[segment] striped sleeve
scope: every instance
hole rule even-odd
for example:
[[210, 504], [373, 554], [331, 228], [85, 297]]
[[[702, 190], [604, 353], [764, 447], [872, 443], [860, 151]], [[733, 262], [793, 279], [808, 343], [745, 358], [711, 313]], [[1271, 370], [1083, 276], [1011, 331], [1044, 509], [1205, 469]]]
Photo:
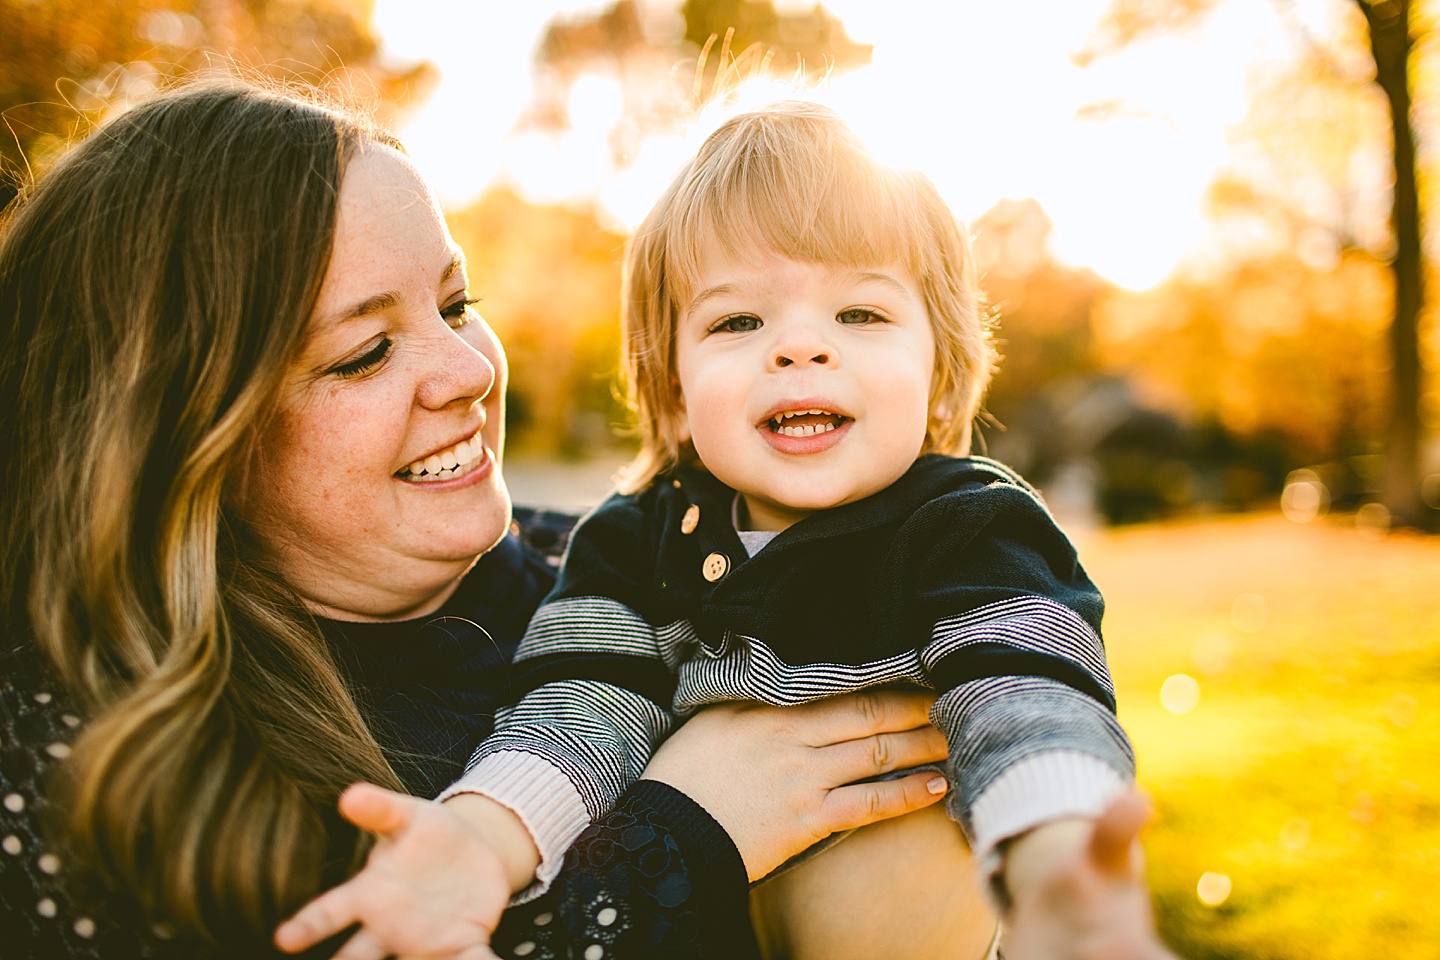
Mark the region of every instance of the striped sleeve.
[[996, 483], [961, 500], [969, 522], [935, 529], [966, 530], [963, 538], [938, 534], [925, 558], [918, 588], [933, 615], [928, 643], [920, 650], [922, 669], [941, 694], [932, 711], [932, 721], [947, 736], [956, 789], [948, 800], [953, 815], [965, 826], [978, 859], [996, 866], [995, 849], [1004, 840], [1053, 819], [1074, 815], [1095, 816], [1134, 776], [1134, 750], [1115, 716], [1115, 695], [1099, 630], [1103, 600], [1078, 563], [1072, 548], [1033, 493], [1022, 487]]
[[619, 795], [638, 779], [654, 750], [673, 725], [668, 711], [623, 688], [591, 680], [568, 680], [543, 685], [497, 716], [496, 731], [480, 745], [461, 778], [439, 798], [470, 791], [491, 797], [515, 811], [530, 832], [541, 854], [536, 885], [524, 892], [519, 901], [543, 893], [562, 865], [564, 853], [589, 823], [610, 811]]
[[[540, 894], [559, 869], [565, 852], [590, 822], [608, 813], [621, 793], [639, 778], [655, 749], [673, 727], [674, 668], [680, 656], [675, 630], [657, 630], [621, 598], [637, 597], [649, 577], [654, 553], [644, 544], [644, 531], [628, 501], [617, 500], [603, 507], [577, 529], [556, 589], [536, 613], [518, 647], [511, 673], [511, 704], [497, 711], [495, 732], [478, 747], [461, 779], [445, 793], [474, 792], [489, 796], [515, 811], [530, 831], [542, 855], [536, 881], [519, 899]], [[604, 591], [576, 597], [576, 588]]]

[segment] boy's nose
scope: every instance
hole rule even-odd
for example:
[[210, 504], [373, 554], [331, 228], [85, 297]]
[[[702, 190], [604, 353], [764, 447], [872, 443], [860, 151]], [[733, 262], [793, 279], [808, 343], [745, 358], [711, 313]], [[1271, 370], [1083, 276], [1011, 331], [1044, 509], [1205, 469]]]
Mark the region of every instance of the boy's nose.
[[[808, 351], [783, 351], [776, 354], [773, 363], [778, 368], [790, 366], [798, 361], [787, 354], [794, 354], [804, 362], [803, 358]], [[808, 357], [808, 362], [818, 364], [825, 364], [829, 362], [829, 357], [828, 353], [821, 352]]]
[[793, 316], [777, 317], [770, 346], [769, 361], [771, 370], [800, 365], [837, 365], [841, 359], [836, 349], [840, 346], [833, 338], [833, 318], [821, 313], [798, 313]]

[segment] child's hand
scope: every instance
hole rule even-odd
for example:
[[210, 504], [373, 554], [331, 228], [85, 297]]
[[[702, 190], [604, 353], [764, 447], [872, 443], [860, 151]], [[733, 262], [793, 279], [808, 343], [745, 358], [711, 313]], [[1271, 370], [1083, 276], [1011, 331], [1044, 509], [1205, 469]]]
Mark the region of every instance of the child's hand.
[[1012, 842], [1006, 854], [1005, 881], [1011, 898], [1001, 950], [1008, 960], [1174, 960], [1174, 955], [1160, 942], [1154, 928], [1138, 836], [1151, 813], [1148, 801], [1136, 791], [1118, 798], [1096, 821], [1077, 819], [1042, 825]]
[[355, 784], [340, 796], [339, 811], [353, 824], [378, 836], [364, 869], [344, 883], [316, 898], [276, 929], [274, 940], [281, 951], [299, 952], [357, 923], [362, 926], [335, 955], [336, 960], [379, 960], [384, 957], [489, 960], [494, 956], [487, 945], [513, 890], [509, 870], [480, 823], [462, 814], [460, 805], [437, 804], [367, 784]]

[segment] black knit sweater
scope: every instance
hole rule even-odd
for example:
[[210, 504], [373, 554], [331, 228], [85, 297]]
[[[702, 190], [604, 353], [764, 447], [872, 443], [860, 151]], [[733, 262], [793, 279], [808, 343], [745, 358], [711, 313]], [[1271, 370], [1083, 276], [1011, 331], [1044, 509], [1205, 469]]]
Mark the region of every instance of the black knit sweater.
[[[712, 817], [682, 793], [662, 784], [642, 780], [623, 796], [613, 811], [588, 829], [567, 854], [563, 870], [546, 895], [507, 912], [491, 946], [501, 957], [553, 958], [758, 957], [749, 921], [745, 868], [734, 845]], [[519, 532], [484, 557], [440, 612], [422, 621], [382, 624], [325, 623], [321, 624], [385, 753], [411, 793], [431, 797], [459, 773], [473, 747], [491, 731], [494, 705], [506, 699], [510, 657], [536, 605], [554, 581], [553, 564], [569, 528], [569, 518], [521, 513]], [[30, 643], [0, 653], [0, 957], [107, 959], [209, 957], [195, 945], [165, 939], [120, 902], [79, 898], [66, 883], [66, 866], [43, 831], [47, 781], [83, 722], [65, 698]]]

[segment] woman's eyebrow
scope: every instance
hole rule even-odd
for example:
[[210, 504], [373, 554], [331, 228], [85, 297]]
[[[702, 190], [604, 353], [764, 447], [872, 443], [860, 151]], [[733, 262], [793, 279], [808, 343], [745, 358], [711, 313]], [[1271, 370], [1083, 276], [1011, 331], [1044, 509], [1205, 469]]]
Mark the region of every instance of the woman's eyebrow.
[[[339, 323], [377, 313], [395, 307], [401, 299], [396, 292], [383, 292], [367, 298], [336, 317], [335, 322]], [[441, 273], [439, 283], [443, 284], [454, 276], [457, 271], [463, 269], [465, 262], [464, 255], [456, 250]]]
[[455, 250], [452, 254], [452, 258], [443, 271], [440, 277], [440, 283], [443, 283], [450, 279], [456, 272], [464, 268], [465, 264], [465, 258], [462, 252]]
[[388, 292], [371, 296], [336, 318], [338, 323], [362, 317], [391, 308], [398, 304], [399, 298], [397, 294], [392, 292]]

